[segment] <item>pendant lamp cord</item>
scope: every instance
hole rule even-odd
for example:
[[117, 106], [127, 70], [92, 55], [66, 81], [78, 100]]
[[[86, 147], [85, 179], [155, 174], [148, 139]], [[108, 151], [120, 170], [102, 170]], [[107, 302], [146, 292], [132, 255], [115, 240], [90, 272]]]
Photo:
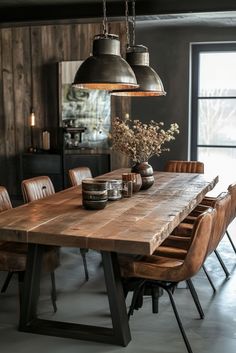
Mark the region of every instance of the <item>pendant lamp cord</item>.
[[103, 0], [103, 33], [106, 38], [107, 35], [107, 22], [106, 7], [106, 0]]
[[135, 46], [135, 31], [136, 23], [135, 19], [136, 21], [135, 16], [136, 18], [135, 13], [135, 0], [132, 0], [132, 46]]
[[126, 31], [127, 47], [128, 49], [130, 46], [130, 40], [129, 25], [129, 11], [128, 0], [126, 0], [125, 3], [125, 17]]
[[30, 25], [29, 32], [29, 42], [30, 58], [30, 67], [31, 83], [31, 102], [30, 113], [33, 113], [34, 111], [33, 105], [34, 101], [34, 95], [33, 78], [33, 70], [32, 53], [32, 30]]

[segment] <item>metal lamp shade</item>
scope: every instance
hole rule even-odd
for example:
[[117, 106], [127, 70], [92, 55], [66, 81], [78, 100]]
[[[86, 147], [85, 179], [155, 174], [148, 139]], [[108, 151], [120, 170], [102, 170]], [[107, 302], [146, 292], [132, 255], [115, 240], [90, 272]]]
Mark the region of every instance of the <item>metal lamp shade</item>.
[[140, 45], [136, 46], [130, 47], [126, 57], [127, 61], [131, 66], [134, 72], [139, 86], [137, 89], [133, 89], [125, 91], [120, 90], [116, 91], [116, 90], [112, 92], [112, 95], [123, 96], [165, 96], [166, 94], [161, 80], [159, 76], [149, 65], [149, 53], [146, 47]]
[[100, 35], [94, 37], [93, 46], [93, 55], [86, 59], [79, 68], [75, 76], [73, 84], [77, 88], [109, 90], [120, 89], [124, 90], [138, 87], [135, 75], [131, 67], [120, 55], [120, 42], [117, 36], [111, 35]]

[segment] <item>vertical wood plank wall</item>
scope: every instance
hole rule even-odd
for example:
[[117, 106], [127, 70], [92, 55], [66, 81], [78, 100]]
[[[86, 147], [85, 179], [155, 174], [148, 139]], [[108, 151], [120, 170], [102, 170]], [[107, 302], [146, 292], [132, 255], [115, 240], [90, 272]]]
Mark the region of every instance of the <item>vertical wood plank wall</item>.
[[[92, 24], [59, 24], [28, 26], [5, 28], [0, 29], [0, 185], [4, 185], [13, 197], [19, 192], [21, 170], [20, 165], [20, 154], [30, 146], [30, 135], [29, 118], [32, 95], [33, 92], [33, 105], [36, 117], [35, 142], [37, 146], [41, 146], [42, 130], [46, 128], [51, 132], [51, 145], [55, 148], [60, 148], [58, 140], [58, 83], [57, 62], [71, 60], [84, 60], [91, 52], [93, 36], [102, 32], [102, 24], [97, 22]], [[124, 54], [126, 43], [126, 36], [125, 23], [114, 23], [109, 24], [109, 32], [120, 36], [122, 54]], [[112, 115], [124, 115], [129, 109], [129, 99], [112, 98]]]

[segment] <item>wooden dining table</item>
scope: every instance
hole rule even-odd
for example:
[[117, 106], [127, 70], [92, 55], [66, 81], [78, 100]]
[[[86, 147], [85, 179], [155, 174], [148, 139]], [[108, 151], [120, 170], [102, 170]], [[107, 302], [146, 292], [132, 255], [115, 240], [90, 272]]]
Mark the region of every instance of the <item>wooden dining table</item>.
[[[107, 206], [102, 210], [88, 210], [82, 207], [82, 193], [81, 186], [68, 188], [49, 197], [20, 206], [0, 214], [0, 241], [6, 241], [23, 242], [28, 244], [28, 255], [21, 303], [20, 307], [19, 330], [23, 331], [55, 336], [105, 342], [125, 346], [129, 343], [131, 337], [117, 254], [121, 253], [147, 255], [152, 254], [174, 229], [194, 208], [202, 200], [206, 193], [213, 189], [218, 181], [218, 177], [202, 174], [154, 172], [155, 183], [151, 188], [137, 192], [130, 197], [114, 201], [108, 201]], [[101, 252], [112, 323], [112, 327], [106, 327], [40, 319], [37, 314], [42, 256], [45, 246], [53, 246], [71, 247], [94, 249]], [[128, 169], [119, 169], [106, 174], [100, 177], [111, 179], [121, 179], [123, 173], [128, 172]]]

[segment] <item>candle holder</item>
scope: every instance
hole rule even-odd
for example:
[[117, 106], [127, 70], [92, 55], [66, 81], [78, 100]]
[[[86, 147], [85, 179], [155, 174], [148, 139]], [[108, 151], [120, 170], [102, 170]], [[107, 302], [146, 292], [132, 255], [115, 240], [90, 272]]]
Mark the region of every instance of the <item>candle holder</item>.
[[34, 144], [34, 126], [30, 126], [30, 130], [31, 144], [29, 148], [28, 149], [29, 152], [31, 153], [35, 153], [37, 150]]

